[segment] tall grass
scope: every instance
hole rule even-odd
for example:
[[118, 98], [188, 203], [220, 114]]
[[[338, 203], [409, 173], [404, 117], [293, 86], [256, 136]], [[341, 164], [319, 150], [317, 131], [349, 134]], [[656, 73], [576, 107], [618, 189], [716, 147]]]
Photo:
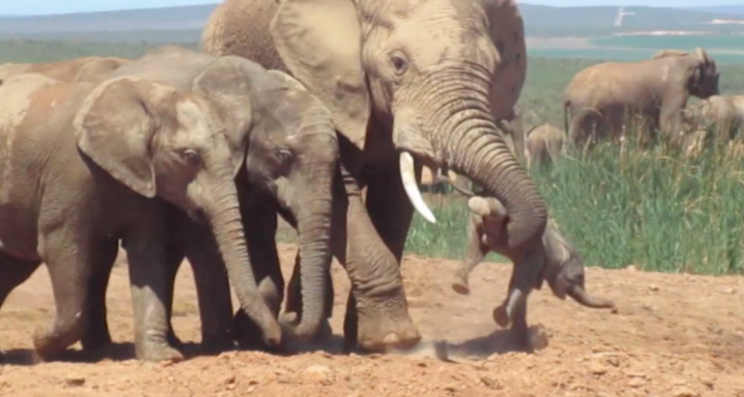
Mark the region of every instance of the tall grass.
[[[548, 203], [551, 217], [558, 223], [561, 231], [584, 256], [587, 265], [598, 265], [609, 268], [620, 268], [632, 264], [646, 270], [711, 274], [744, 274], [744, 160], [717, 147], [710, 147], [700, 156], [688, 159], [667, 145], [657, 145], [654, 149], [642, 150], [629, 142], [626, 147], [606, 143], [580, 156], [563, 156], [550, 171], [532, 171], [536, 184]], [[433, 208], [439, 223], [433, 226], [417, 216], [406, 244], [409, 251], [427, 255], [462, 258], [466, 242], [467, 208], [464, 200]]]

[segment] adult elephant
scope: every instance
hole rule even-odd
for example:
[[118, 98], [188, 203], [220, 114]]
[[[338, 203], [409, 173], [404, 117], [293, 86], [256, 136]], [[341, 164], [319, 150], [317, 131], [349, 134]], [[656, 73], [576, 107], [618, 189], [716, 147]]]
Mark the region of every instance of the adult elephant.
[[38, 330], [33, 337], [36, 353], [44, 360], [53, 359], [82, 337], [92, 314], [86, 307], [88, 276], [99, 268], [112, 267], [121, 239], [128, 254], [135, 329], [135, 348], [137, 357], [149, 360], [179, 360], [182, 354], [168, 345], [164, 333], [151, 332], [149, 327], [166, 317], [167, 273], [167, 226], [161, 218], [164, 201], [209, 224], [214, 234], [219, 255], [224, 259], [228, 276], [244, 311], [259, 325], [266, 343], [272, 345], [281, 343], [281, 328], [260, 296], [250, 268], [245, 266], [248, 260], [236, 188], [232, 180], [243, 161], [230, 148], [223, 117], [203, 95], [183, 91], [146, 79], [127, 76], [106, 79], [97, 84], [67, 83], [34, 74], [14, 76], [0, 85], [0, 141], [2, 188], [0, 195], [0, 305], [14, 288], [28, 278], [43, 261], [50, 274], [57, 313], [50, 327]]
[[92, 82], [126, 64], [129, 60], [123, 58], [90, 56], [55, 62], [41, 63], [7, 63], [0, 65], [0, 79], [6, 79], [19, 74], [28, 73], [33, 73], [40, 74], [53, 79], [66, 82]]
[[[203, 50], [216, 55], [241, 55], [270, 68], [288, 71], [324, 102], [331, 111], [339, 137], [342, 171], [347, 197], [335, 196], [334, 216], [344, 217], [345, 228], [334, 232], [333, 253], [345, 267], [352, 282], [344, 326], [347, 347], [356, 342], [366, 351], [410, 345], [420, 340], [420, 334], [409, 314], [399, 267], [414, 208], [429, 221], [436, 220], [419, 193], [416, 181], [421, 166], [447, 167], [479, 184], [504, 203], [508, 213], [506, 254], [542, 266], [530, 256], [532, 246], [539, 243], [546, 223], [547, 207], [527, 173], [515, 158], [495, 124], [496, 119], [509, 118], [524, 83], [527, 63], [523, 21], [515, 0], [426, 1], [410, 0], [225, 0], [212, 14], [203, 34]], [[291, 278], [287, 306], [290, 313], [300, 308], [297, 277]], [[519, 287], [531, 286], [531, 280], [521, 280]], [[361, 187], [367, 187], [365, 201], [361, 197]]]
[[[608, 134], [617, 140], [622, 135], [627, 115], [640, 115], [643, 126], [658, 129], [665, 133], [679, 132], [683, 126], [685, 106], [690, 95], [705, 99], [719, 93], [719, 73], [714, 62], [701, 47], [692, 54], [677, 50], [665, 50], [658, 53], [651, 59], [634, 62], [609, 62], [591, 66], [577, 73], [568, 85], [564, 94], [564, 121], [570, 145], [581, 146], [603, 138]], [[568, 119], [570, 112], [571, 116], [570, 127]]]
[[[255, 275], [262, 297], [276, 317], [283, 296], [284, 286], [274, 239], [277, 226], [277, 212], [281, 213], [298, 231], [302, 293], [305, 301], [300, 324], [286, 324], [285, 335], [291, 339], [310, 339], [316, 336], [324, 319], [324, 287], [331, 260], [330, 249], [332, 190], [338, 157], [337, 139], [328, 109], [293, 78], [283, 72], [269, 71], [247, 59], [235, 56], [216, 57], [177, 46], [163, 46], [155, 49], [114, 72], [109, 78], [122, 77], [140, 78], [202, 95], [225, 117], [227, 136], [234, 156], [242, 166], [235, 179], [249, 254], [244, 271]], [[170, 235], [169, 266], [170, 273], [166, 307], [170, 314], [176, 273], [184, 257], [188, 258], [194, 271], [202, 323], [202, 344], [208, 350], [218, 350], [232, 345], [231, 327], [233, 318], [229, 284], [224, 272], [224, 263], [209, 228], [193, 222], [183, 212], [172, 209], [165, 214]], [[90, 285], [94, 293], [89, 304], [95, 319], [83, 340], [84, 349], [94, 349], [111, 341], [106, 323], [105, 292], [111, 267], [97, 273]], [[149, 333], [169, 334], [170, 341], [179, 344], [168, 317], [146, 325]]]

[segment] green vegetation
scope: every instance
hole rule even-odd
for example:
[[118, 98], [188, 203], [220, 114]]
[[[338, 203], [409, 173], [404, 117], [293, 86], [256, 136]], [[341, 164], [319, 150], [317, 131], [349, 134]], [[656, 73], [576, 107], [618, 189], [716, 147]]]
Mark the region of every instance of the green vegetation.
[[[744, 161], [715, 151], [690, 160], [679, 160], [680, 156], [660, 145], [652, 150], [634, 150], [630, 142], [624, 150], [607, 144], [584, 156], [562, 158], [551, 172], [533, 174], [539, 189], [549, 203], [551, 215], [565, 234], [583, 254], [587, 264], [616, 268], [633, 264], [649, 270], [721, 274], [728, 273], [744, 274], [744, 206], [739, 203], [744, 194]], [[563, 127], [561, 97], [564, 89], [576, 72], [601, 60], [536, 57], [531, 51], [528, 76], [520, 101], [523, 111], [525, 129], [544, 120]], [[463, 198], [455, 194], [429, 196], [427, 200], [437, 216], [438, 223], [432, 226], [416, 214], [407, 244], [407, 251], [429, 256], [461, 258], [466, 247], [468, 211]], [[57, 42], [28, 40], [0, 41], [0, 62], [46, 62], [90, 55], [136, 57], [157, 44], [144, 34], [139, 41], [113, 43], [101, 42]], [[721, 89], [724, 94], [744, 93], [744, 64], [721, 65]], [[605, 59], [617, 59], [617, 52], [608, 53]], [[283, 237], [292, 240], [291, 232]], [[192, 40], [188, 46], [197, 48]]]
[[675, 35], [631, 35], [607, 37], [595, 38], [589, 40], [590, 44], [602, 47], [612, 47], [639, 48], [656, 50], [668, 48], [675, 48], [685, 50], [693, 50], [697, 47], [702, 47], [708, 49], [720, 49], [744, 51], [744, 44], [740, 35], [703, 34], [705, 35], [689, 35], [685, 36]]

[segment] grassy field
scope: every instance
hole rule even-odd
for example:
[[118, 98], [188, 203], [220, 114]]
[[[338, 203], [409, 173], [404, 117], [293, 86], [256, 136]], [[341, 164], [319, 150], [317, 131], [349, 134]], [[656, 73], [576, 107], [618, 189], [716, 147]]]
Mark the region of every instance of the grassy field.
[[[605, 146], [587, 156], [563, 158], [550, 173], [534, 173], [537, 185], [549, 204], [550, 212], [564, 233], [584, 255], [587, 264], [615, 268], [632, 264], [648, 270], [721, 274], [728, 273], [744, 274], [744, 207], [739, 201], [744, 195], [743, 161], [717, 153], [682, 162], [674, 154], [660, 147], [646, 152], [629, 148], [621, 154], [618, 147]], [[523, 110], [525, 129], [544, 120], [562, 127], [561, 95], [566, 85], [576, 72], [601, 60], [551, 57], [542, 57], [530, 52], [528, 77], [520, 101]], [[433, 226], [416, 214], [407, 244], [407, 251], [432, 256], [461, 258], [465, 248], [467, 211], [463, 199], [455, 195], [427, 197], [439, 221]], [[144, 40], [112, 43], [100, 42], [0, 41], [0, 62], [39, 62], [66, 59], [88, 55], [105, 55], [133, 58], [155, 45]], [[721, 64], [721, 89], [724, 94], [744, 93], [744, 63], [738, 64]], [[598, 58], [618, 59], [616, 50]], [[186, 46], [196, 48], [197, 44], [192, 42]], [[635, 51], [651, 51], [642, 48]]]

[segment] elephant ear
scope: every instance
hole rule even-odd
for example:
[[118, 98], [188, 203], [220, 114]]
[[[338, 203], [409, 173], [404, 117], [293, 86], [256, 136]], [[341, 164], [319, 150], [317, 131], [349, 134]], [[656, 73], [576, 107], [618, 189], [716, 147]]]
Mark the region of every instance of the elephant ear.
[[360, 53], [361, 49], [360, 30], [357, 13], [351, 0], [283, 0], [270, 24], [270, 31], [277, 50], [289, 71], [328, 107], [331, 112], [335, 127], [358, 148], [363, 149], [365, 142], [367, 125], [370, 114], [370, 100], [364, 72], [362, 68]]
[[498, 54], [497, 60], [491, 81], [490, 99], [491, 109], [496, 119], [503, 118], [512, 119], [514, 108], [518, 100], [526, 78], [527, 68], [527, 51], [524, 33], [524, 22], [515, 0], [480, 0], [487, 17], [489, 36]]
[[284, 83], [293, 89], [302, 91], [307, 92], [307, 88], [299, 81], [288, 74], [278, 70], [269, 70], [268, 72], [270, 76]]
[[218, 112], [225, 124], [227, 137], [231, 152], [231, 160], [233, 167], [233, 176], [237, 175], [243, 163], [247, 149], [247, 144], [253, 120], [253, 108], [250, 97], [256, 76], [267, 72], [261, 66], [246, 59], [235, 56], [226, 56], [218, 59], [208, 67], [194, 80], [192, 90], [196, 94], [206, 97], [213, 105]]
[[152, 82], [126, 77], [122, 77], [104, 81], [93, 89], [84, 100], [74, 119], [73, 125], [79, 149], [115, 179], [143, 196], [150, 198], [154, 197], [156, 192], [155, 175], [151, 153], [152, 143], [156, 130], [156, 122], [152, 117], [159, 111], [155, 108], [167, 101], [169, 96], [175, 94], [175, 90]]

